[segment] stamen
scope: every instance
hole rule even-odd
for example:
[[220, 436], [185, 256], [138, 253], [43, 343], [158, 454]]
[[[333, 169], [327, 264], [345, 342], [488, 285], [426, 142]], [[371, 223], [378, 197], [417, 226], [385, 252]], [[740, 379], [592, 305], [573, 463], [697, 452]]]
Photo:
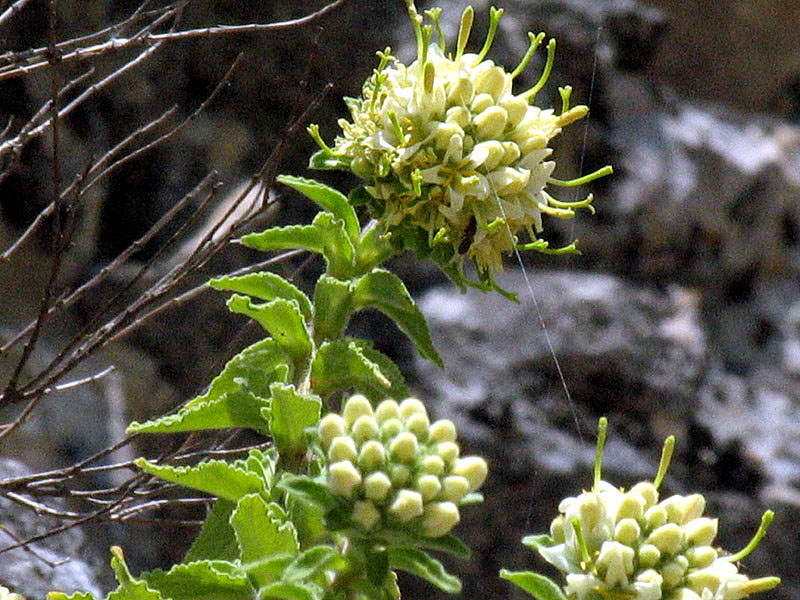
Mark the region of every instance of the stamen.
[[307, 127], [307, 131], [320, 148], [324, 152], [329, 156], [335, 156], [335, 152], [327, 145], [321, 137], [318, 124], [312, 124]]
[[596, 450], [594, 466], [592, 492], [596, 494], [599, 492], [599, 486], [601, 479], [602, 456], [607, 434], [607, 417], [601, 417], [598, 422], [598, 430]]
[[541, 239], [536, 239], [535, 241], [525, 244], [519, 244], [515, 246], [518, 250], [525, 251], [533, 250], [542, 253], [551, 255], [574, 254], [581, 254], [577, 247], [578, 241], [577, 239], [569, 245], [558, 248], [549, 248], [549, 242]]
[[583, 568], [586, 569], [591, 563], [591, 559], [588, 546], [584, 538], [579, 517], [574, 517], [571, 521], [572, 526], [576, 536], [580, 553]]
[[538, 82], [531, 88], [519, 96], [531, 102], [546, 83], [551, 73], [554, 61], [556, 45], [556, 40], [551, 38], [548, 43], [547, 48], [548, 53], [545, 66]]
[[442, 11], [441, 7], [437, 7], [423, 11], [425, 12], [423, 13], [432, 20], [437, 34], [437, 40], [443, 55], [446, 51], [446, 41], [441, 28], [439, 17]]
[[568, 85], [566, 86], [558, 88], [559, 94], [562, 100], [562, 106], [561, 113], [562, 115], [569, 110], [569, 103], [572, 91], [572, 87]]
[[567, 201], [561, 201], [548, 194], [546, 196], [548, 203], [556, 207], [570, 209], [587, 208], [593, 215], [596, 212], [592, 204], [594, 197], [592, 193], [589, 193], [583, 200], [571, 202]]
[[424, 64], [423, 57], [423, 48], [422, 29], [421, 25], [423, 21], [422, 16], [418, 13], [414, 4], [414, 0], [406, 0], [409, 15], [414, 28], [417, 47], [417, 57], [420, 63]]
[[588, 183], [596, 179], [613, 174], [613, 168], [611, 165], [607, 165], [591, 173], [578, 178], [567, 180], [562, 180], [551, 177], [548, 178], [548, 183], [563, 187], [577, 187]]
[[541, 44], [545, 37], [545, 33], [541, 32], [535, 36], [532, 32], [528, 32], [529, 42], [529, 47], [522, 59], [515, 69], [511, 73], [511, 78], [514, 79], [523, 71], [530, 61], [537, 48]]
[[455, 61], [457, 64], [462, 56], [470, 35], [473, 23], [474, 15], [474, 10], [471, 5], [467, 7], [462, 14], [457, 43]]
[[422, 48], [420, 63], [423, 66], [427, 64], [427, 56], [428, 50], [432, 37], [433, 31], [433, 27], [429, 25], [426, 25], [421, 28], [422, 36], [421, 38]]
[[503, 9], [497, 9], [494, 7], [490, 7], [490, 19], [489, 30], [483, 47], [471, 66], [474, 68], [484, 59], [490, 48], [494, 40], [497, 30], [500, 18], [501, 18], [504, 11]]
[[767, 510], [762, 517], [760, 525], [756, 533], [747, 546], [737, 553], [723, 558], [731, 562], [736, 562], [741, 560], [750, 554], [759, 544], [767, 532], [767, 530], [774, 517], [774, 512], [771, 510]]
[[658, 489], [661, 484], [670, 464], [674, 448], [675, 440], [675, 436], [669, 436], [665, 441], [662, 451], [661, 457], [657, 474], [653, 482], [654, 487]]

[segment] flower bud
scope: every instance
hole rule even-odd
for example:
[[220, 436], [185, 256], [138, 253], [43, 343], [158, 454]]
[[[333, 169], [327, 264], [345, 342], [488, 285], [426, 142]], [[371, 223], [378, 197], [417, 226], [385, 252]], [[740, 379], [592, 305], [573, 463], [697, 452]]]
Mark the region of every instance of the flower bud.
[[[474, 98], [470, 106], [470, 110], [473, 115], [478, 115], [488, 108], [494, 104], [494, 100], [490, 94], [482, 93], [484, 94], [477, 94]], [[474, 116], [473, 118], [473, 125], [474, 123]]]
[[397, 494], [388, 511], [402, 522], [407, 522], [414, 518], [423, 514], [423, 500], [421, 494], [418, 492], [406, 489], [401, 489]]
[[420, 469], [425, 473], [440, 476], [444, 470], [444, 461], [437, 455], [432, 455], [424, 458], [420, 465]]
[[564, 519], [562, 516], [558, 516], [551, 522], [550, 529], [550, 535], [557, 544], [564, 543], [565, 539], [564, 526]]
[[471, 115], [468, 109], [463, 106], [454, 106], [447, 110], [445, 121], [448, 123], [452, 123], [456, 124], [463, 129], [469, 125], [471, 120]]
[[333, 413], [329, 413], [320, 420], [318, 427], [318, 431], [323, 448], [328, 449], [333, 439], [346, 433], [346, 424], [344, 420], [340, 415]]
[[423, 403], [419, 400], [415, 398], [407, 398], [400, 403], [399, 407], [401, 419], [407, 421], [411, 416], [419, 414], [427, 416], [427, 411]]
[[346, 461], [354, 461], [357, 456], [357, 451], [354, 440], [348, 436], [338, 436], [332, 440], [328, 452], [328, 457], [331, 462]]
[[490, 171], [496, 167], [500, 163], [504, 156], [505, 152], [502, 144], [494, 139], [476, 144], [469, 156], [472, 165], [476, 168], [483, 167]]
[[391, 419], [400, 419], [400, 411], [398, 403], [393, 400], [383, 400], [377, 407], [375, 411], [375, 417], [378, 423], [382, 425], [387, 421]]
[[437, 496], [442, 489], [442, 484], [437, 476], [430, 475], [423, 475], [418, 477], [415, 485], [415, 489], [420, 492], [424, 501], [428, 502]]
[[362, 529], [366, 531], [372, 528], [380, 519], [380, 513], [373, 504], [372, 502], [366, 501], [356, 501], [353, 506], [352, 519], [361, 526]]
[[416, 437], [411, 432], [401, 432], [390, 442], [389, 447], [391, 456], [397, 460], [404, 462], [410, 462], [415, 458], [418, 450], [418, 442]]
[[360, 416], [365, 415], [373, 416], [373, 409], [368, 399], [362, 395], [357, 394], [350, 397], [345, 403], [342, 413], [344, 419], [348, 426], [351, 426]]
[[653, 530], [667, 523], [667, 517], [666, 510], [658, 504], [647, 509], [644, 516], [646, 524], [646, 529]]
[[366, 497], [373, 501], [380, 502], [385, 499], [388, 492], [392, 487], [392, 483], [388, 476], [385, 473], [378, 471], [367, 476], [364, 480], [363, 487]]
[[486, 175], [492, 186], [500, 196], [514, 195], [523, 191], [528, 183], [530, 176], [530, 172], [523, 169], [519, 170], [511, 167], [501, 167]]
[[677, 525], [673, 523], [668, 523], [659, 527], [652, 532], [648, 538], [648, 542], [656, 546], [662, 553], [669, 554], [675, 554], [681, 547], [684, 542], [684, 534], [681, 528]]
[[456, 503], [460, 501], [470, 490], [470, 484], [466, 477], [458, 475], [452, 475], [445, 477], [442, 481], [442, 497], [446, 500]]
[[709, 546], [717, 535], [718, 524], [718, 520], [702, 517], [693, 520], [684, 526], [684, 532], [685, 532], [689, 543], [695, 546]]
[[381, 424], [381, 438], [386, 441], [395, 437], [401, 433], [404, 428], [402, 422], [396, 418], [389, 418]]
[[424, 535], [435, 538], [440, 537], [448, 533], [460, 521], [460, 515], [457, 506], [451, 502], [433, 502], [425, 505], [422, 521], [422, 527]]
[[435, 421], [431, 426], [429, 433], [429, 440], [433, 442], [456, 442], [456, 431], [454, 423], [447, 419]]
[[639, 524], [636, 520], [630, 518], [626, 518], [619, 521], [615, 527], [614, 536], [615, 540], [627, 546], [633, 547], [638, 541], [641, 531]]
[[505, 109], [508, 116], [508, 127], [516, 127], [522, 120], [525, 116], [528, 108], [528, 103], [525, 99], [515, 96], [501, 102], [500, 105]]
[[659, 561], [661, 557], [661, 552], [654, 544], [642, 544], [638, 550], [638, 557], [640, 565], [645, 568], [650, 568], [655, 566]]
[[[452, 87], [447, 98], [448, 102], [463, 107], [470, 105], [474, 95], [474, 87], [472, 81], [466, 76], [464, 76], [459, 78], [455, 86]], [[466, 126], [466, 124], [462, 124], [462, 126]]]
[[633, 493], [626, 493], [623, 497], [618, 507], [616, 515], [616, 521], [618, 522], [623, 519], [633, 519], [637, 521], [643, 518], [645, 501], [641, 495]]
[[453, 442], [442, 442], [437, 445], [437, 454], [442, 458], [446, 465], [450, 465], [458, 458], [459, 452], [459, 448], [457, 444]]
[[508, 166], [517, 161], [520, 157], [521, 153], [517, 144], [511, 141], [502, 142], [503, 154], [502, 161], [501, 161], [503, 165]]
[[[664, 584], [667, 587], [675, 587], [679, 585], [683, 579], [684, 575], [686, 571], [686, 567], [681, 564], [677, 561], [671, 561], [661, 566], [660, 571], [663, 578]], [[680, 559], [684, 557], [676, 557]]]
[[370, 415], [362, 415], [356, 419], [352, 426], [351, 435], [357, 442], [362, 443], [368, 440], [376, 440], [379, 436], [379, 429], [378, 424], [374, 417]]
[[494, 140], [502, 134], [507, 124], [508, 116], [506, 112], [502, 107], [494, 105], [485, 109], [473, 119], [473, 123], [477, 130], [479, 136], [485, 140]]
[[708, 589], [714, 595], [722, 582], [722, 581], [718, 573], [710, 569], [704, 569], [687, 574], [687, 580], [689, 585], [692, 590], [698, 594], [702, 594], [705, 589]]
[[350, 498], [354, 489], [360, 485], [362, 481], [361, 474], [348, 459], [343, 461], [337, 462], [330, 464], [328, 478], [328, 487], [333, 494]]
[[427, 441], [429, 434], [429, 421], [426, 414], [415, 414], [410, 416], [406, 422], [406, 429], [410, 432], [417, 438], [417, 440], [423, 443]]
[[704, 497], [700, 494], [692, 494], [684, 499], [683, 508], [683, 514], [684, 524], [701, 517], [705, 510], [706, 503]]
[[639, 482], [631, 489], [629, 493], [639, 495], [644, 501], [644, 506], [645, 510], [651, 507], [657, 503], [659, 495], [657, 490], [653, 484], [649, 482]]
[[398, 487], [405, 485], [409, 480], [411, 476], [411, 472], [408, 466], [399, 464], [395, 464], [391, 469], [390, 478], [393, 486]]
[[386, 454], [384, 446], [376, 440], [370, 440], [363, 445], [359, 453], [358, 460], [358, 466], [362, 471], [371, 472], [381, 467], [384, 463], [386, 459]]
[[451, 472], [452, 475], [459, 475], [465, 477], [469, 482], [470, 486], [469, 491], [472, 492], [478, 489], [484, 482], [487, 476], [488, 470], [488, 466], [486, 462], [483, 458], [475, 456], [468, 456], [470, 457], [459, 458], [456, 463]]
[[486, 93], [491, 95], [496, 102], [499, 99], [506, 88], [506, 73], [501, 67], [493, 66], [477, 74], [475, 78], [475, 90], [477, 94]]
[[698, 546], [687, 550], [686, 555], [690, 562], [690, 565], [694, 568], [701, 569], [707, 567], [715, 560], [718, 558], [718, 552], [712, 546]]

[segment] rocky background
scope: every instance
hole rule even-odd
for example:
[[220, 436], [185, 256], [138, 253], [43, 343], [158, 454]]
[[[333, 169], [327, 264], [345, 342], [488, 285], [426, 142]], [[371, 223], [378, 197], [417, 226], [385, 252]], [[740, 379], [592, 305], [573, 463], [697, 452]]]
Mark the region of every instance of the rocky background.
[[[557, 85], [572, 84], [576, 100], [591, 103], [590, 119], [558, 139], [556, 155], [562, 179], [612, 163], [616, 174], [593, 185], [598, 215], [545, 225], [554, 244], [578, 237], [583, 254], [577, 258], [526, 257], [525, 274], [510, 263], [502, 284], [520, 294], [519, 305], [492, 295], [460, 294], [429, 266], [399, 259], [395, 266], [418, 295], [448, 369], [442, 372], [418, 359], [394, 329], [376, 314], [358, 318], [352, 327], [401, 363], [415, 389], [432, 404], [435, 415], [454, 418], [470, 452], [482, 452], [492, 464], [484, 507], [469, 509], [459, 531], [476, 552], [470, 563], [450, 565], [464, 579], [464, 598], [522, 598], [494, 576], [501, 566], [516, 569], [543, 564], [518, 542], [523, 534], [545, 531], [561, 498], [589, 486], [596, 418], [608, 415], [611, 427], [604, 468], [605, 478], [623, 486], [654, 474], [662, 441], [670, 433], [679, 439], [665, 493], [703, 492], [721, 522], [719, 544], [735, 551], [747, 542], [767, 506], [778, 513], [768, 537], [746, 561], [749, 574], [782, 576], [784, 584], [761, 598], [783, 600], [800, 597], [795, 557], [800, 555], [800, 58], [800, 4], [763, 0], [652, 0], [508, 0], [492, 58], [514, 66], [526, 49], [526, 31], [545, 31], [559, 40], [555, 71], [539, 102], [554, 102]], [[352, 0], [318, 23], [325, 27], [310, 73], [308, 96], [297, 98], [297, 83], [313, 50], [314, 26], [274, 34], [248, 34], [174, 43], [72, 115], [64, 124], [67, 169], [77, 170], [135, 122], [144, 122], [175, 102], [186, 115], [199, 105], [240, 51], [245, 51], [242, 67], [219, 100], [180, 135], [111, 178], [88, 200], [65, 278], [81, 282], [134, 240], [210, 169], [217, 169], [230, 190], [249, 177], [275, 143], [292, 108], [331, 81], [335, 86], [314, 118], [329, 139], [344, 111], [341, 95], [355, 95], [375, 63], [374, 51], [390, 44], [401, 57], [411, 56], [413, 36], [400, 1]], [[71, 464], [116, 440], [125, 421], [165, 411], [201, 389], [227, 355], [242, 322], [226, 315], [220, 299], [206, 294], [183, 310], [170, 312], [86, 364], [76, 378], [112, 363], [120, 368], [112, 380], [52, 397], [17, 437], [0, 447], [0, 477]], [[120, 542], [136, 568], [152, 568], [175, 558], [186, 531], [143, 530], [132, 526], [91, 530], [49, 540], [35, 549], [53, 563], [66, 554], [85, 558], [52, 568], [30, 553], [0, 555], [0, 582], [36, 598], [51, 586], [72, 589], [107, 586], [106, 549]], [[49, 141], [44, 138], [27, 149], [17, 172], [0, 185], [0, 249], [5, 248], [47, 202]], [[47, 261], [45, 238], [9, 265], [1, 265], [0, 337], [7, 336], [35, 312]], [[324, 5], [320, 2], [197, 2], [186, 8], [184, 27], [293, 18]], [[136, 7], [130, 2], [64, 2], [58, 35], [71, 36], [107, 25]], [[0, 115], [31, 113], [50, 93], [47, 76], [0, 81]], [[1, 33], [9, 50], [42, 45], [45, 10], [34, 5]], [[35, 359], [42, 364], [124, 278], [125, 274], [47, 334]], [[44, 527], [28, 509], [1, 504], [0, 521], [22, 534]], [[301, 174], [313, 143], [301, 136], [293, 140], [281, 170]], [[287, 194], [279, 218], [305, 222], [313, 209]], [[220, 273], [257, 258], [231, 248], [213, 268]], [[451, 39], [465, 1], [441, 1]], [[408, 581], [408, 597], [443, 598], [426, 585]], [[476, 31], [485, 31], [488, 2], [477, 1]], [[135, 257], [142, 262], [158, 248], [158, 240]], [[350, 180], [315, 174], [346, 189]], [[520, 86], [539, 77], [534, 63]], [[178, 253], [159, 262], [162, 269], [182, 258]]]

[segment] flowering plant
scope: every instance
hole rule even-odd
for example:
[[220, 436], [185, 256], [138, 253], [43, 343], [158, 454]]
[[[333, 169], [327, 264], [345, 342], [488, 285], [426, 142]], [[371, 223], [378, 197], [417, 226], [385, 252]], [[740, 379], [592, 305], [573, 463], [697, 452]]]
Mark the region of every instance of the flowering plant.
[[[449, 53], [439, 25], [439, 8], [425, 11], [432, 24], [426, 24], [411, 0], [406, 1], [417, 39], [417, 59], [406, 67], [385, 51], [358, 99], [348, 99], [351, 121], [341, 120], [342, 133], [329, 148], [314, 125], [309, 131], [321, 148], [311, 159], [311, 167], [348, 169], [365, 182], [348, 196], [316, 181], [284, 175], [277, 180], [305, 195], [322, 209], [310, 224], [275, 228], [242, 237], [242, 244], [261, 251], [301, 249], [322, 255], [326, 267], [310, 295], [272, 272], [214, 278], [209, 286], [230, 293], [229, 309], [257, 321], [266, 337], [233, 357], [205, 391], [172, 414], [129, 426], [128, 432], [162, 434], [242, 427], [271, 440], [238, 460], [207, 459], [189, 466], [139, 459], [135, 463], [146, 474], [215, 496], [216, 502], [183, 562], [167, 570], [131, 575], [120, 548], [112, 548], [112, 567], [120, 585], [107, 600], [276, 600], [394, 600], [400, 597], [396, 571], [407, 571], [452, 594], [461, 586], [430, 551], [465, 557], [469, 551], [453, 533], [463, 507], [482, 499], [478, 491], [489, 473], [485, 459], [461, 455], [454, 424], [445, 418], [431, 423], [425, 403], [412, 396], [397, 366], [367, 342], [345, 335], [351, 316], [364, 308], [378, 309], [393, 319], [426, 358], [442, 365], [423, 316], [400, 278], [381, 267], [390, 256], [406, 248], [433, 259], [457, 284], [492, 289], [504, 255], [524, 248], [553, 253], [576, 251], [574, 244], [554, 250], [540, 237], [543, 215], [571, 218], [580, 207], [592, 210], [592, 195], [579, 202], [557, 201], [545, 187], [581, 185], [610, 172], [610, 166], [575, 180], [554, 179], [549, 143], [566, 126], [587, 114], [586, 106], [570, 107], [570, 87], [561, 88], [562, 110], [541, 109], [530, 104], [547, 80], [553, 63], [555, 42], [549, 41], [544, 73], [532, 88], [514, 95], [511, 87], [545, 37], [529, 34], [530, 47], [519, 65], [510, 73], [486, 58], [503, 11], [492, 9], [487, 40], [478, 54], [465, 53], [474, 15], [466, 8], [454, 51]], [[653, 484], [641, 484], [627, 493], [600, 481], [600, 441], [593, 490], [563, 502], [550, 535], [525, 539], [548, 561], [566, 574], [565, 589], [533, 573], [502, 573], [542, 600], [734, 600], [775, 585], [777, 578], [747, 579], [733, 565], [744, 553], [729, 556], [712, 547], [717, 521], [703, 517], [703, 496], [675, 497], [659, 502], [658, 489], [667, 459]], [[52, 593], [50, 600], [93, 600], [92, 595]], [[467, 280], [463, 270], [466, 259], [477, 267], [478, 281]], [[355, 209], [364, 205], [374, 219], [362, 227]], [[0, 598], [18, 599], [0, 587]]]

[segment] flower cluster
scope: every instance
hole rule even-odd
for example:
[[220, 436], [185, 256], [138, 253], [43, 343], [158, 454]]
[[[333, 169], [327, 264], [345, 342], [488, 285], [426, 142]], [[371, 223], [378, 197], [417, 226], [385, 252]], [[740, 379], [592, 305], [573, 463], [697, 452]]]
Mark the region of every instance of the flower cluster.
[[658, 487], [668, 465], [673, 442], [671, 437], [666, 445], [659, 473], [654, 482], [640, 482], [626, 492], [599, 479], [600, 443], [593, 489], [575, 497], [566, 498], [559, 506], [559, 516], [552, 522], [550, 543], [538, 545], [538, 551], [545, 560], [566, 574], [565, 593], [569, 599], [624, 598], [636, 600], [737, 600], [753, 593], [770, 589], [780, 582], [776, 576], [752, 579], [739, 572], [736, 563], [753, 549], [764, 534], [773, 514], [768, 512], [757, 535], [746, 549], [732, 556], [713, 546], [718, 526], [718, 520], [703, 516], [706, 501], [700, 493], [687, 496], [675, 495], [660, 501]]
[[[563, 104], [560, 114], [529, 105], [549, 77], [555, 50], [554, 39], [548, 43], [548, 58], [542, 77], [532, 88], [515, 95], [511, 86], [545, 36], [529, 34], [530, 47], [519, 66], [510, 73], [486, 58], [503, 11], [492, 9], [490, 31], [479, 54], [464, 53], [474, 17], [471, 6], [463, 14], [455, 55], [447, 52], [438, 22], [439, 8], [425, 12], [434, 22], [440, 43], [430, 43], [434, 26], [423, 26], [412, 0], [407, 0], [417, 36], [417, 59], [406, 67], [386, 51], [379, 54], [381, 63], [363, 87], [361, 98], [347, 99], [351, 120], [339, 120], [342, 132], [331, 149], [323, 142], [315, 125], [309, 129], [322, 149], [312, 160], [313, 167], [347, 169], [366, 181], [364, 202], [399, 244], [432, 257], [460, 282], [464, 257], [473, 260], [483, 281], [491, 281], [491, 274], [502, 270], [502, 257], [517, 247], [551, 252], [574, 251], [574, 245], [558, 250], [548, 250], [547, 243], [536, 236], [542, 229], [541, 214], [570, 218], [577, 207], [591, 208], [592, 195], [579, 202], [558, 201], [545, 190], [547, 184], [578, 185], [610, 172], [610, 166], [581, 179], [564, 182], [551, 177], [556, 163], [547, 160], [551, 153], [548, 143], [567, 125], [585, 116], [587, 106], [569, 107], [570, 87], [561, 89]], [[525, 231], [531, 243], [520, 246], [516, 235]]]
[[384, 400], [374, 409], [364, 396], [354, 395], [345, 402], [341, 414], [331, 413], [322, 418], [318, 427], [319, 436], [328, 461], [328, 487], [333, 494], [352, 503], [352, 521], [365, 532], [400, 527], [430, 537], [446, 535], [460, 520], [458, 505], [481, 486], [487, 475], [487, 463], [480, 457], [460, 457], [455, 428], [451, 421], [443, 419], [430, 424], [425, 407], [418, 399], [408, 398], [399, 403], [393, 400]]

